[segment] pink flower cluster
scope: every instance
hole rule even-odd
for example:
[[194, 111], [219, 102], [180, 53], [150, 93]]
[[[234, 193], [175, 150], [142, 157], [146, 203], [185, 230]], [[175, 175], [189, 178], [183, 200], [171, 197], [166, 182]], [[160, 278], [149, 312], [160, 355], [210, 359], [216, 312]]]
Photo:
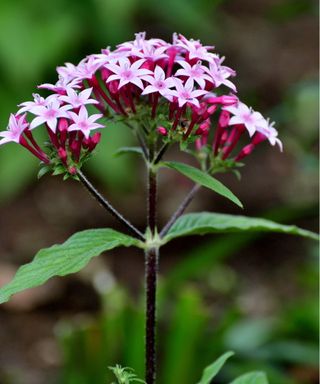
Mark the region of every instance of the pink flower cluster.
[[[273, 145], [277, 144], [282, 148], [276, 129], [259, 113], [241, 103], [235, 94], [237, 90], [231, 79], [235, 76], [235, 71], [223, 64], [224, 59], [212, 51], [214, 47], [202, 45], [199, 41], [185, 38], [181, 35], [174, 34], [172, 44], [160, 39], [146, 39], [145, 33], [137, 33], [134, 41], [122, 43], [115, 50], [103, 49], [101, 53], [88, 56], [77, 65], [69, 63], [57, 68], [59, 79], [56, 84], [42, 84], [39, 88], [48, 90], [52, 93], [45, 98], [34, 93], [34, 100], [22, 103], [17, 113], [11, 115], [7, 131], [0, 132], [0, 145], [10, 142], [20, 143], [45, 163], [51, 163], [53, 158], [58, 159], [67, 169], [79, 163], [81, 159], [93, 150], [100, 140], [100, 132], [92, 133], [95, 129], [104, 127], [99, 121], [103, 116], [118, 115], [138, 121], [141, 110], [149, 108], [150, 127], [157, 130], [159, 136], [166, 140], [178, 138], [183, 141], [196, 143], [196, 148], [200, 149], [208, 143], [209, 134], [214, 131], [213, 154], [225, 159], [229, 156], [243, 134], [248, 133], [250, 142], [234, 156], [237, 161], [249, 154], [259, 142], [267, 140]], [[51, 152], [48, 153], [37, 144], [32, 134], [33, 130], [41, 125], [45, 125], [51, 145]], [[213, 130], [212, 115], [217, 114], [218, 125]], [[89, 106], [96, 108], [100, 113], [90, 115]]]

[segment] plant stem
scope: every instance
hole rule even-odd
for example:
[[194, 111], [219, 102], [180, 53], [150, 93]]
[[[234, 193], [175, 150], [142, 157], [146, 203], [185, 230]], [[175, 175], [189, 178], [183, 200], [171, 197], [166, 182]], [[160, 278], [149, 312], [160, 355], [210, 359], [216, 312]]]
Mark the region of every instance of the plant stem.
[[[156, 377], [156, 295], [157, 283], [158, 261], [159, 252], [157, 248], [153, 247], [145, 251], [145, 278], [146, 300], [146, 308], [145, 351], [145, 379], [147, 384], [154, 384]], [[156, 232], [157, 198], [157, 176], [156, 172], [150, 164], [148, 164], [148, 226], [153, 237]], [[153, 161], [154, 153], [153, 147], [151, 144], [149, 152], [151, 158]]]
[[146, 358], [145, 362], [146, 366], [145, 377], [146, 384], [154, 384], [156, 377], [156, 306], [156, 295], [157, 283], [158, 261], [159, 253], [157, 248], [148, 249], [145, 254], [145, 274], [146, 296], [146, 331], [145, 348]]
[[82, 184], [97, 201], [113, 216], [122, 224], [126, 227], [128, 231], [136, 236], [141, 240], [145, 241], [144, 235], [134, 226], [126, 219], [111, 205], [107, 199], [100, 194], [87, 178], [78, 168], [77, 175]]
[[177, 220], [184, 212], [185, 210], [191, 202], [198, 191], [201, 187], [199, 184], [195, 184], [193, 187], [182, 202], [181, 204], [163, 228], [160, 233], [160, 237], [164, 237], [168, 232], [172, 226]]
[[149, 167], [148, 184], [148, 225], [152, 235], [154, 235], [156, 226], [156, 218], [157, 214], [156, 210], [157, 206], [156, 202], [157, 198], [157, 176], [152, 167]]

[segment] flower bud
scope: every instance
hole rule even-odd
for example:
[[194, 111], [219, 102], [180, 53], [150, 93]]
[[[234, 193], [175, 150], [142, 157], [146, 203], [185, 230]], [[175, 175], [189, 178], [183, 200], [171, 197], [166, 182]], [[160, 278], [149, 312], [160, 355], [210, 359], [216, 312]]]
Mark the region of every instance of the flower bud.
[[160, 135], [165, 136], [167, 136], [168, 133], [166, 128], [165, 128], [161, 126], [160, 125], [157, 129], [157, 131]]

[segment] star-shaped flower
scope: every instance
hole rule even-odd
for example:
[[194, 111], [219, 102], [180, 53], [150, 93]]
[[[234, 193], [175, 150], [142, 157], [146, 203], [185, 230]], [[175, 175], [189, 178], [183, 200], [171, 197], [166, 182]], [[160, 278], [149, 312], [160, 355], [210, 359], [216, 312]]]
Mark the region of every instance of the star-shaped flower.
[[67, 104], [69, 104], [73, 106], [71, 107], [78, 108], [82, 106], [82, 105], [91, 104], [99, 104], [99, 102], [98, 101], [94, 99], [90, 99], [91, 94], [92, 92], [92, 88], [90, 88], [86, 89], [79, 93], [77, 93], [74, 89], [70, 88], [66, 88], [67, 95], [63, 95], [59, 97], [59, 99]]
[[57, 126], [58, 118], [64, 117], [68, 117], [67, 111], [73, 107], [70, 105], [61, 106], [60, 102], [57, 97], [51, 99], [46, 105], [42, 106], [36, 106], [32, 107], [29, 111], [38, 117], [34, 118], [30, 125], [30, 129], [33, 129], [41, 124], [46, 123], [51, 130], [55, 133]]
[[77, 79], [70, 80], [59, 75], [59, 79], [56, 84], [45, 83], [38, 86], [39, 89], [47, 89], [62, 95], [66, 94], [66, 89], [69, 88], [76, 88], [74, 89], [80, 88], [79, 82], [80, 84], [81, 80]]
[[186, 83], [185, 84], [179, 79], [175, 79], [175, 85], [176, 89], [171, 91], [171, 95], [177, 98], [178, 103], [179, 107], [183, 106], [187, 103], [192, 104], [199, 108], [200, 106], [198, 98], [199, 97], [207, 93], [207, 91], [203, 90], [195, 90], [194, 87], [194, 82], [192, 79], [188, 79]]
[[149, 93], [159, 92], [162, 96], [166, 97], [170, 95], [172, 91], [168, 88], [171, 88], [175, 86], [175, 82], [173, 78], [172, 77], [166, 78], [165, 72], [163, 70], [160, 66], [156, 66], [155, 70], [154, 71], [154, 76], [146, 76], [145, 75], [144, 80], [148, 82], [151, 85], [146, 86], [143, 92], [142, 91], [142, 95], [151, 94]]
[[206, 80], [211, 82], [210, 76], [205, 73], [206, 66], [201, 65], [201, 61], [199, 61], [194, 65], [192, 66], [187, 62], [181, 59], [178, 63], [183, 67], [176, 72], [175, 76], [185, 76], [197, 82], [202, 89], [205, 88], [205, 84]]
[[20, 142], [20, 138], [23, 133], [28, 127], [29, 125], [25, 118], [25, 114], [23, 115], [17, 115], [11, 114], [9, 119], [9, 123], [6, 131], [1, 131], [0, 133], [0, 137], [3, 137], [0, 141], [0, 145], [5, 144], [10, 142], [14, 142], [18, 143]]
[[178, 38], [176, 40], [176, 45], [182, 48], [188, 52], [189, 58], [190, 59], [197, 59], [204, 60], [209, 62], [213, 62], [219, 56], [207, 51], [214, 48], [214, 46], [204, 46], [197, 40], [190, 39], [190, 40], [186, 39], [183, 35], [180, 34]]
[[29, 101], [19, 104], [22, 108], [19, 109], [17, 113], [19, 115], [25, 112], [28, 112], [35, 107], [41, 106], [45, 106], [52, 100], [58, 96], [54, 95], [51, 95], [46, 98], [44, 98], [38, 94], [34, 93], [33, 95], [34, 99], [34, 101]]
[[229, 80], [227, 79], [231, 76], [235, 76], [235, 72], [230, 68], [225, 66], [220, 65], [221, 61], [221, 59], [220, 58], [220, 63], [218, 63], [214, 61], [210, 63], [209, 64], [209, 68], [206, 68], [206, 72], [210, 75], [211, 79], [211, 82], [213, 82], [215, 86], [215, 87], [219, 87], [220, 85], [224, 85], [231, 89], [233, 92], [237, 92], [236, 86]]
[[70, 125], [68, 129], [70, 131], [81, 131], [84, 135], [86, 139], [88, 139], [91, 131], [95, 129], [104, 127], [103, 125], [95, 122], [97, 120], [103, 116], [102, 114], [94, 114], [90, 116], [88, 116], [88, 114], [87, 110], [85, 106], [81, 106], [81, 107], [78, 114], [74, 112], [69, 112], [69, 117], [73, 120], [73, 124]]
[[146, 59], [142, 59], [135, 61], [132, 65], [127, 58], [120, 58], [117, 64], [110, 63], [104, 66], [115, 74], [110, 75], [106, 81], [108, 83], [115, 80], [119, 80], [119, 84], [118, 89], [122, 87], [127, 84], [133, 84], [142, 89], [144, 88], [142, 80], [144, 80], [146, 75], [152, 75], [152, 71], [141, 67], [145, 60]]
[[256, 132], [259, 125], [263, 125], [264, 117], [258, 112], [256, 112], [240, 101], [236, 106], [232, 106], [224, 107], [224, 110], [226, 110], [233, 114], [229, 122], [229, 125], [235, 125], [242, 124], [246, 127], [251, 137]]
[[263, 135], [267, 138], [271, 145], [278, 145], [281, 151], [283, 151], [283, 147], [282, 143], [278, 137], [278, 132], [274, 127], [274, 122], [270, 123], [269, 119], [264, 119], [260, 121], [259, 121], [256, 127], [257, 132], [258, 132]]

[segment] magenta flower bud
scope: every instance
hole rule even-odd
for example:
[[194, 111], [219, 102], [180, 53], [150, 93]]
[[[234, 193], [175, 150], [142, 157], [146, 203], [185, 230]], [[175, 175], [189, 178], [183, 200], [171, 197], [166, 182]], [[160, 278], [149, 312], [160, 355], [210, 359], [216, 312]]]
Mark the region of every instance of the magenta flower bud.
[[69, 124], [68, 120], [65, 118], [60, 118], [59, 121], [58, 126], [58, 130], [61, 132], [66, 132], [68, 130]]
[[100, 71], [101, 73], [101, 77], [103, 81], [106, 81], [108, 77], [109, 77], [112, 72], [106, 68], [104, 66], [103, 69], [102, 67]]
[[222, 95], [224, 96], [214, 97], [210, 97], [206, 100], [210, 103], [219, 104], [226, 106], [230, 106], [235, 104], [238, 102], [238, 98], [234, 95]]
[[203, 145], [202, 144], [201, 139], [197, 139], [195, 142], [195, 146], [197, 151], [200, 151]]
[[73, 140], [70, 146], [71, 152], [72, 150], [73, 157], [76, 162], [79, 161], [81, 148], [81, 144], [79, 140]]
[[230, 117], [230, 113], [228, 111], [223, 110], [220, 114], [218, 123], [221, 128], [225, 128], [229, 125]]
[[249, 144], [245, 146], [236, 157], [235, 160], [236, 161], [238, 161], [252, 153], [253, 149], [254, 151], [255, 145], [253, 144]]
[[77, 172], [77, 168], [74, 166], [70, 166], [68, 170], [71, 175], [75, 175]]
[[160, 125], [157, 129], [157, 131], [160, 135], [165, 136], [167, 136], [168, 133], [167, 132], [166, 128], [165, 128], [161, 126]]
[[109, 90], [112, 94], [116, 94], [118, 91], [119, 83], [116, 79], [115, 81], [112, 81], [107, 84], [107, 86]]
[[101, 133], [100, 132], [96, 132], [93, 136], [88, 139], [87, 147], [90, 152], [93, 151], [100, 141], [101, 137]]
[[210, 106], [207, 110], [207, 112], [211, 115], [217, 110], [217, 106], [215, 105]]
[[66, 150], [60, 147], [57, 152], [59, 157], [64, 165], [66, 166], [67, 164], [67, 154]]

